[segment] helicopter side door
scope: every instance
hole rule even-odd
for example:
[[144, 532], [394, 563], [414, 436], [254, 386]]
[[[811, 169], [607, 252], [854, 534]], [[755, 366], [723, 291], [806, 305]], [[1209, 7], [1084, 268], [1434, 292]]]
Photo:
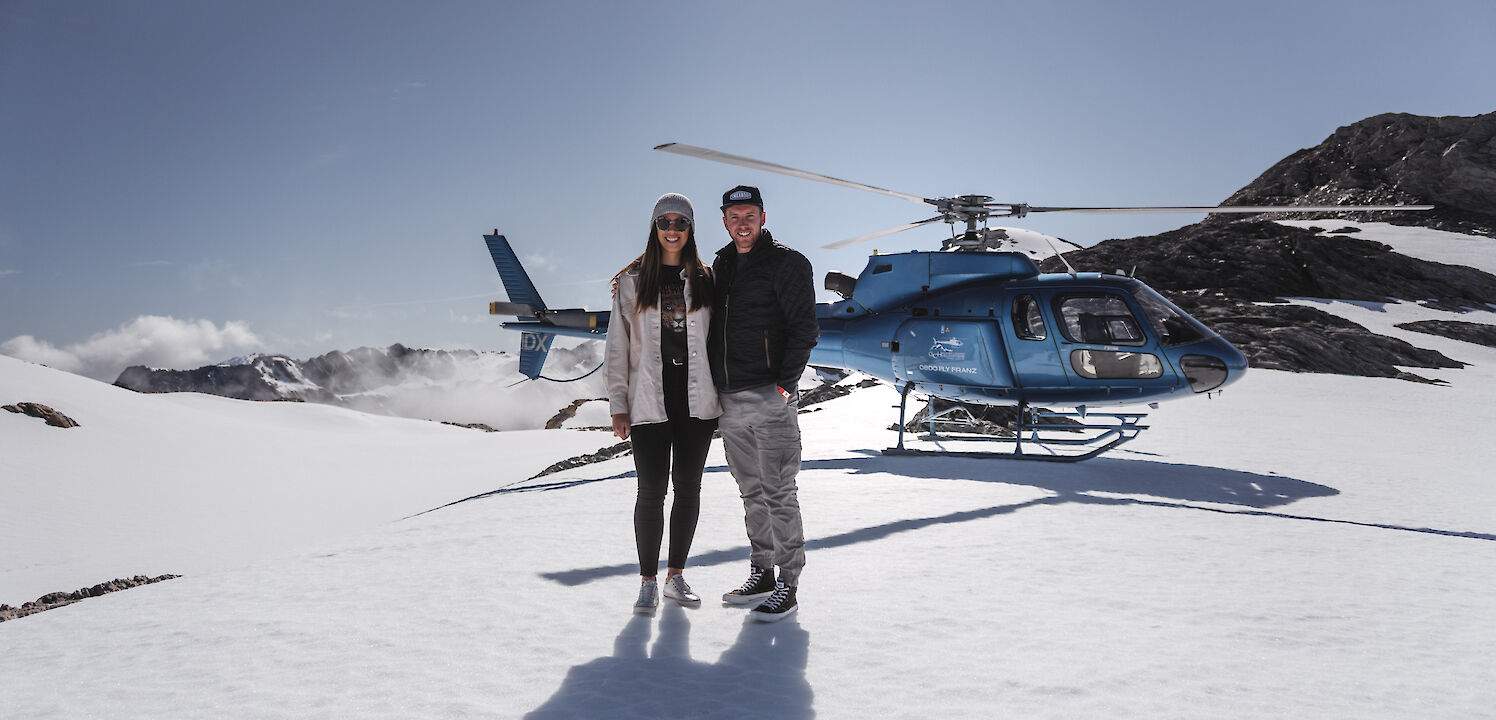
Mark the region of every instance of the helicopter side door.
[[1036, 290], [1020, 290], [1010, 294], [1007, 304], [1007, 322], [1002, 323], [1013, 371], [1020, 387], [1026, 390], [1040, 388], [1068, 388], [1070, 384], [1069, 376], [1060, 360], [1055, 338], [1056, 332], [1053, 318], [1046, 318], [1044, 296]]

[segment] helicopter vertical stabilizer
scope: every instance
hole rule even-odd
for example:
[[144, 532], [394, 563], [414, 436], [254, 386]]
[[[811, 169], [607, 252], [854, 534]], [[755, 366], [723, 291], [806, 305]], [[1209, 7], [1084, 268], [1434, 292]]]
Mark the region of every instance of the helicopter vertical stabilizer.
[[[510, 304], [526, 306], [530, 312], [542, 312], [547, 308], [506, 238], [495, 230], [494, 234], [485, 236], [485, 241], [510, 301]], [[521, 333], [519, 371], [532, 380], [540, 375], [555, 333], [525, 330]]]
[[495, 230], [494, 234], [485, 236], [485, 242], [511, 302], [527, 305], [536, 310], [545, 310], [545, 304], [505, 237]]

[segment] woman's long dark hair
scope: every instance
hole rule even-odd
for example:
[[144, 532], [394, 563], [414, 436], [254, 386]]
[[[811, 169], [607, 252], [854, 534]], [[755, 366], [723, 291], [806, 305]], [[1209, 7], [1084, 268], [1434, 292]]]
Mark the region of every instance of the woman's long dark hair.
[[[662, 254], [658, 237], [659, 230], [651, 223], [647, 245], [643, 253], [629, 266], [639, 268], [640, 278], [634, 312], [658, 306], [662, 271]], [[687, 238], [681, 253], [681, 263], [690, 284], [691, 311], [711, 306], [713, 297], [712, 279], [700, 260], [695, 240], [693, 223], [687, 232]]]

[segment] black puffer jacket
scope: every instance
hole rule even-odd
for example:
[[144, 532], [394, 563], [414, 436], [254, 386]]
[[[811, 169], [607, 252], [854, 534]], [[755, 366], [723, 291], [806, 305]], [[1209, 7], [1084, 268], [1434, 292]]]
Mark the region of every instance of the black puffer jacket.
[[761, 230], [758, 240], [744, 260], [740, 271], [736, 246], [731, 242], [718, 251], [713, 267], [715, 278], [715, 299], [708, 342], [708, 352], [714, 381], [720, 391], [731, 392], [774, 384], [794, 393], [818, 337], [812, 265], [801, 253], [775, 242], [768, 230]]

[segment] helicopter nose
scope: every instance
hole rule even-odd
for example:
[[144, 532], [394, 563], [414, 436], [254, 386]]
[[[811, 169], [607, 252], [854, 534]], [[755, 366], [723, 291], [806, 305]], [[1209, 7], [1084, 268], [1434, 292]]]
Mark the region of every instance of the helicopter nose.
[[1241, 351], [1223, 338], [1216, 337], [1193, 346], [1179, 358], [1179, 366], [1194, 393], [1204, 393], [1219, 389], [1240, 379], [1246, 372], [1248, 365], [1247, 359]]

